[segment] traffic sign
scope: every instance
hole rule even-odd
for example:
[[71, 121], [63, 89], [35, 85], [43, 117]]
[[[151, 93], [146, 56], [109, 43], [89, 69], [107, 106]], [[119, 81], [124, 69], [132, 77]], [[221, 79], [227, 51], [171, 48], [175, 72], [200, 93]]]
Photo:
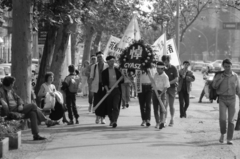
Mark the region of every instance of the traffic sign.
[[224, 22], [223, 25], [223, 29], [236, 30], [240, 30], [240, 23], [238, 22]]

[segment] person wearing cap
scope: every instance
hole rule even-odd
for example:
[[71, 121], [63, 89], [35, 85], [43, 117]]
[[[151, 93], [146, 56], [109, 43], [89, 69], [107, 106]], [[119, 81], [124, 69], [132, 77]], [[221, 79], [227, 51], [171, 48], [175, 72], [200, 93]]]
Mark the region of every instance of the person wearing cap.
[[[174, 122], [174, 118], [175, 110], [174, 106], [175, 96], [177, 91], [178, 81], [178, 75], [179, 77], [178, 71], [176, 67], [170, 64], [171, 57], [168, 55], [163, 55], [161, 59], [162, 59], [162, 61], [165, 65], [166, 67], [164, 71], [168, 76], [170, 84], [170, 86], [167, 90], [167, 94], [166, 111], [167, 111], [168, 104], [170, 108], [170, 113], [171, 117], [170, 121], [169, 126], [173, 126]], [[167, 117], [167, 112], [166, 114], [166, 119]]]
[[86, 69], [85, 75], [87, 76], [89, 93], [88, 98], [89, 106], [88, 111], [90, 112], [94, 111], [92, 110], [93, 98], [94, 100], [93, 96], [95, 94], [91, 91], [90, 78], [90, 74], [92, 66], [97, 63], [97, 59], [96, 55], [91, 55], [91, 62], [90, 64]]
[[161, 98], [162, 102], [164, 105], [165, 108], [166, 106], [166, 92], [170, 85], [168, 77], [164, 71], [165, 67], [164, 63], [162, 62], [158, 62], [156, 63], [157, 71], [154, 76], [154, 78], [155, 84], [158, 92], [158, 96], [157, 98], [156, 94], [154, 91], [152, 94], [152, 99], [154, 111], [154, 114], [156, 122], [156, 127], [154, 128], [158, 128], [160, 129], [164, 128], [165, 116], [165, 114], [162, 109], [158, 100], [158, 97], [160, 98]]
[[[106, 92], [103, 85], [102, 80], [102, 71], [106, 69], [108, 66], [108, 64], [104, 62], [103, 55], [103, 53], [102, 52], [98, 52], [96, 53], [97, 59], [97, 63], [92, 66], [91, 68], [90, 79], [91, 91], [94, 92], [94, 98], [93, 107], [95, 107], [104, 96], [106, 93]], [[96, 124], [100, 123], [99, 122], [99, 120], [101, 120], [101, 124], [105, 124], [105, 116], [107, 115], [107, 111], [105, 106], [105, 102], [102, 102], [99, 107], [95, 110], [96, 118]]]
[[119, 79], [120, 79], [122, 75], [121, 73], [116, 66], [114, 66], [115, 61], [115, 57], [113, 56], [107, 56], [106, 60], [109, 66], [109, 67], [102, 72], [102, 81], [108, 96], [106, 100], [107, 105], [108, 109], [108, 114], [110, 121], [110, 126], [113, 126], [111, 127], [116, 128], [117, 126], [117, 121], [119, 116], [121, 104], [121, 85], [123, 82], [123, 80], [122, 79], [114, 89], [110, 92], [110, 90]]
[[[240, 86], [238, 76], [235, 72], [232, 71], [232, 63], [229, 59], [225, 59], [222, 63], [222, 67], [225, 68], [223, 72], [216, 73], [216, 75], [214, 78], [212, 87], [217, 90], [216, 91], [219, 96], [219, 117], [220, 131], [221, 135], [219, 140], [220, 144], [224, 142], [224, 136], [227, 130], [227, 144], [228, 144], [232, 145], [233, 143], [232, 138], [233, 140], [234, 128], [234, 117], [236, 110], [236, 105], [235, 107], [236, 100], [236, 96], [237, 94], [240, 99]], [[227, 124], [226, 125], [227, 116], [228, 116], [228, 126], [226, 126]], [[225, 114], [228, 112], [228, 115]]]
[[[74, 116], [76, 120], [76, 124], [79, 124], [78, 117], [79, 119], [79, 116], [76, 105], [76, 97], [77, 93], [75, 92], [70, 92], [69, 89], [67, 89], [66, 92], [66, 103], [68, 110], [68, 114], [70, 121], [68, 124], [68, 125], [72, 125], [74, 124], [73, 119], [73, 113], [74, 115]], [[75, 69], [74, 65], [69, 65], [68, 67], [69, 75], [65, 78], [64, 82], [67, 84], [67, 88], [68, 87], [70, 86], [70, 82], [73, 78], [74, 80], [78, 78], [79, 78], [79, 77], [75, 75]]]
[[195, 81], [195, 77], [192, 72], [193, 71], [188, 70], [189, 65], [190, 67], [190, 62], [188, 61], [184, 61], [183, 63], [183, 67], [179, 72], [179, 84], [177, 89], [178, 91], [180, 107], [180, 118], [185, 118], [187, 117], [187, 113], [186, 112], [189, 106], [189, 96], [191, 89], [193, 80], [194, 81]]

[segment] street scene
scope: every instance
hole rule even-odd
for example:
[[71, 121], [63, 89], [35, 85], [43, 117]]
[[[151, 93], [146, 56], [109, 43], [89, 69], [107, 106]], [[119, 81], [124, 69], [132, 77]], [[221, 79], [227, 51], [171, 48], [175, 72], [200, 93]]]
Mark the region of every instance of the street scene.
[[240, 0], [100, 0], [0, 0], [0, 158], [7, 159], [50, 159], [54, 158], [67, 159], [93, 159], [97, 158], [108, 159], [134, 158], [193, 159], [240, 159], [240, 52]]

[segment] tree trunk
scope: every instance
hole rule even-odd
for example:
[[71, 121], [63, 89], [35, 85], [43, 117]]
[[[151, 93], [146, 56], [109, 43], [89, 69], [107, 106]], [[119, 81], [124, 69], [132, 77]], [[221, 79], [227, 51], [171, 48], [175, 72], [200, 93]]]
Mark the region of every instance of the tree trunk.
[[94, 31], [93, 27], [90, 27], [86, 26], [86, 32], [85, 36], [84, 49], [82, 60], [82, 65], [84, 62], [84, 61], [88, 60], [89, 62], [91, 49], [93, 34], [94, 36]]
[[35, 93], [37, 94], [40, 89], [40, 87], [44, 81], [44, 76], [46, 72], [50, 70], [51, 62], [52, 62], [52, 58], [54, 53], [56, 37], [57, 37], [57, 28], [53, 26], [49, 26], [49, 31], [48, 29], [47, 37], [45, 42], [44, 49], [40, 65], [39, 74], [37, 81], [37, 83], [35, 89]]
[[80, 50], [79, 47], [79, 34], [75, 33], [76, 34], [71, 34], [71, 60], [73, 61], [71, 61], [73, 65], [77, 66], [79, 62], [79, 57], [77, 56], [80, 56], [79, 51]]
[[58, 30], [58, 32], [55, 45], [55, 49], [54, 53], [50, 70], [54, 73], [54, 79], [53, 83], [56, 87], [57, 90], [59, 90], [61, 85], [62, 79], [62, 78], [66, 78], [64, 77], [62, 77], [63, 67], [64, 67], [63, 64], [66, 56], [66, 52], [69, 41], [69, 35], [70, 37], [69, 28], [68, 30], [69, 26], [67, 25], [62, 25]]
[[32, 41], [32, 24], [31, 26], [32, 18], [32, 1], [30, 0], [14, 0], [13, 2], [12, 0], [13, 6], [13, 23], [12, 27], [13, 31], [12, 40], [12, 75], [16, 78], [15, 87], [17, 94], [21, 97], [25, 104], [26, 103], [30, 103], [31, 101], [31, 88], [32, 90], [31, 83], [31, 71], [32, 49], [31, 45]]
[[92, 48], [91, 55], [96, 53], [98, 50], [99, 44], [101, 40], [102, 35], [102, 31], [98, 31], [100, 32], [97, 32], [97, 34], [93, 42]]

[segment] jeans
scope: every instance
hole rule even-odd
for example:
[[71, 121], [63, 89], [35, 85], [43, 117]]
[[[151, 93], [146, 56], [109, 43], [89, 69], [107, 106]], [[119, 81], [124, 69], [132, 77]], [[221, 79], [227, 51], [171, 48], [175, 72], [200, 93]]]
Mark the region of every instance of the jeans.
[[[234, 117], [236, 109], [235, 106], [236, 99], [235, 95], [233, 96], [219, 96], [219, 116], [220, 130], [221, 134], [226, 134], [226, 130], [227, 132], [227, 140], [232, 140], [234, 132]], [[226, 120], [227, 118], [226, 113], [228, 110], [228, 129], [226, 125]]]
[[180, 108], [180, 117], [182, 117], [186, 115], [186, 112], [189, 106], [189, 93], [186, 91], [182, 91], [182, 90], [177, 94], [179, 94], [179, 98]]
[[130, 100], [130, 84], [128, 83], [123, 83], [122, 85], [121, 83], [122, 97], [122, 104], [124, 107], [127, 103], [128, 105], [128, 103]]
[[166, 119], [167, 117], [167, 110], [168, 104], [170, 108], [170, 112], [172, 119], [174, 116], [175, 111], [174, 104], [176, 93], [176, 89], [175, 87], [171, 87], [167, 89], [166, 98], [167, 96], [166, 105]]
[[[25, 114], [25, 118], [27, 119], [29, 118], [31, 122], [31, 130], [33, 135], [37, 135], [39, 133], [38, 124], [39, 122], [46, 121], [47, 119], [43, 114], [39, 108], [38, 109], [37, 105], [33, 104], [27, 104], [23, 106], [23, 110], [19, 112]], [[9, 111], [9, 108], [4, 106], [3, 107], [3, 108], [5, 115], [8, 115]], [[12, 110], [18, 112], [17, 108], [14, 110]]]
[[79, 117], [76, 105], [76, 94], [74, 93], [68, 93], [66, 97], [66, 103], [68, 110], [68, 115], [70, 120], [73, 120], [73, 113], [74, 115], [74, 116], [77, 120]]
[[[154, 113], [155, 118], [156, 122], [156, 123], [160, 123], [164, 121], [165, 115], [165, 114], [162, 109], [159, 102], [155, 92], [153, 90], [152, 94], [152, 98]], [[164, 104], [164, 108], [166, 104], [166, 93], [163, 93], [161, 96], [162, 103]], [[158, 94], [161, 94], [161, 91], [158, 91]]]
[[151, 118], [151, 100], [152, 92], [152, 88], [151, 84], [147, 85], [142, 85], [142, 92], [140, 93], [138, 93], [138, 97], [140, 106], [141, 117], [143, 121], [150, 120]]
[[120, 112], [120, 107], [121, 97], [121, 93], [119, 89], [120, 88], [114, 88], [110, 94], [108, 95], [107, 99], [108, 111], [108, 115], [111, 122], [117, 122], [118, 117]]

